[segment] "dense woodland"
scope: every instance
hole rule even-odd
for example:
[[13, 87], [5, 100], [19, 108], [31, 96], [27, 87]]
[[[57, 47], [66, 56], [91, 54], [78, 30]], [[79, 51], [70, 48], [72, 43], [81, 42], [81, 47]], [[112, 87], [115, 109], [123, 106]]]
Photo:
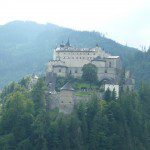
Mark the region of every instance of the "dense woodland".
[[138, 91], [136, 92], [122, 92], [120, 97], [117, 101], [111, 94], [105, 93], [105, 99], [98, 99], [94, 94], [90, 101], [86, 102], [83, 100], [78, 104], [70, 115], [59, 114], [57, 109], [51, 110], [47, 108], [47, 100], [45, 95], [47, 88], [42, 78], [41, 77], [31, 91], [27, 89], [28, 81], [24, 79], [17, 83], [13, 83], [4, 88], [0, 96], [0, 145], [0, 149], [5, 150], [54, 150], [103, 150], [149, 150], [150, 144], [150, 87], [142, 83]]
[[[26, 22], [16, 21], [0, 26], [0, 88], [4, 87], [0, 95], [0, 149], [5, 150], [70, 150], [140, 150], [149, 150], [150, 146], [150, 77], [150, 49], [146, 52], [141, 52], [136, 49], [121, 45], [112, 40], [107, 38], [102, 33], [82, 31], [82, 32], [60, 27], [52, 24], [43, 25], [32, 22]], [[69, 37], [72, 45], [79, 47], [94, 47], [97, 43], [105, 50], [115, 55], [119, 55], [123, 61], [123, 65], [133, 73], [138, 89], [133, 92], [125, 91], [120, 93], [120, 99], [115, 99], [115, 93], [106, 92], [103, 99], [98, 99], [94, 93], [90, 101], [85, 101], [83, 95], [83, 100], [76, 105], [71, 115], [65, 115], [58, 112], [58, 109], [50, 110], [48, 107], [47, 102], [52, 99], [47, 99], [47, 88], [43, 79], [44, 78], [40, 78], [37, 83], [30, 91], [28, 87], [29, 82], [28, 78], [24, 78], [17, 83], [14, 82], [5, 87], [3, 86], [13, 80], [18, 80], [24, 76], [29, 74], [36, 73], [43, 74], [45, 69], [45, 65], [52, 56], [52, 50], [56, 47], [56, 43], [58, 44], [65, 40]], [[75, 88], [88, 87], [88, 84], [77, 80], [73, 80]], [[69, 79], [58, 78], [56, 86], [56, 91]], [[90, 80], [90, 88], [96, 89], [100, 87], [95, 82], [92, 86], [93, 81]], [[143, 84], [143, 80], [148, 84]]]
[[0, 88], [4, 87], [8, 83], [11, 81], [15, 81], [22, 78], [26, 75], [34, 73], [38, 74], [44, 73], [47, 61], [52, 58], [53, 48], [55, 48], [58, 43], [59, 45], [62, 41], [66, 42], [69, 36], [72, 45], [78, 47], [95, 47], [96, 44], [99, 44], [105, 51], [109, 52], [114, 55], [119, 55], [123, 61], [124, 66], [132, 72], [138, 86], [140, 85], [142, 80], [146, 81], [146, 82], [150, 83], [150, 77], [149, 79], [150, 69], [150, 52], [141, 52], [134, 48], [128, 47], [129, 46], [124, 46], [112, 40], [107, 38], [102, 33], [94, 32], [82, 31], [77, 31], [61, 27], [51, 24], [41, 25], [43, 24], [37, 24], [33, 22], [29, 22], [15, 21], [16, 22], [11, 22], [7, 24], [0, 26]]

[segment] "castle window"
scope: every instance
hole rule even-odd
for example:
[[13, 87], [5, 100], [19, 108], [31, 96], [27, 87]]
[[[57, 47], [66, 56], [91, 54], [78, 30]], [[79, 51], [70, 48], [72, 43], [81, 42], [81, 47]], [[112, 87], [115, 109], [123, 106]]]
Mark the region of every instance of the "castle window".
[[59, 72], [61, 72], [61, 69], [59, 69]]
[[105, 73], [107, 73], [107, 69], [105, 69]]
[[71, 69], [69, 73], [71, 74]]
[[111, 62], [109, 62], [109, 66], [111, 69]]
[[75, 70], [75, 73], [77, 73], [77, 70]]
[[64, 101], [60, 102], [63, 103], [63, 102]]

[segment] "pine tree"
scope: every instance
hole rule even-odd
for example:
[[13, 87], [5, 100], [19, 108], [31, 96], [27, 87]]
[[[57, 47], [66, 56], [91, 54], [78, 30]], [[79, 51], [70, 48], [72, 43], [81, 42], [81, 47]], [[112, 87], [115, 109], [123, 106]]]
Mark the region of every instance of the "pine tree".
[[109, 88], [105, 91], [104, 96], [104, 100], [109, 101], [111, 100], [111, 90], [110, 92]]
[[45, 110], [46, 108], [46, 103], [45, 94], [46, 88], [43, 80], [41, 79], [39, 79], [37, 83], [34, 87], [32, 91], [32, 98], [34, 102], [35, 112], [37, 114], [41, 111]]

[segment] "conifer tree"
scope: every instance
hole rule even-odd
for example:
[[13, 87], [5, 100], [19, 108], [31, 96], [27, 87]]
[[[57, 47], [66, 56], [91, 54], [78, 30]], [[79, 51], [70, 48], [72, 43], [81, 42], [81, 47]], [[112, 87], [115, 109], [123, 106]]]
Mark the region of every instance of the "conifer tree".
[[32, 97], [34, 104], [35, 109], [35, 113], [37, 114], [44, 109], [45, 111], [46, 107], [46, 103], [45, 94], [46, 88], [43, 80], [41, 79], [39, 79], [37, 83], [34, 87], [32, 91]]
[[111, 100], [111, 90], [110, 92], [109, 88], [105, 91], [104, 96], [104, 100], [109, 101]]

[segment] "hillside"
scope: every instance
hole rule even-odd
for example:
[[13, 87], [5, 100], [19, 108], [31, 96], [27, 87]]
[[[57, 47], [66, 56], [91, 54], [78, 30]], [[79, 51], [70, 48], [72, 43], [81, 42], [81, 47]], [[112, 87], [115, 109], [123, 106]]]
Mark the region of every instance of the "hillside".
[[[136, 73], [136, 69], [134, 63], [130, 63], [135, 59], [135, 53], [140, 53], [140, 57], [143, 53], [134, 48], [124, 46], [110, 39], [106, 38], [103, 34], [96, 32], [81, 31], [77, 31], [70, 29], [57, 26], [52, 24], [48, 24], [44, 25], [31, 22], [14, 21], [4, 25], [0, 25], [0, 88], [8, 83], [13, 80], [17, 80], [24, 76], [28, 74], [37, 73], [44, 73], [46, 63], [52, 58], [53, 47], [54, 49], [57, 44], [61, 43], [62, 41], [66, 41], [69, 36], [72, 45], [79, 47], [93, 47], [98, 44], [107, 51], [115, 55], [120, 55], [124, 63], [127, 68], [132, 68], [134, 76], [138, 79], [142, 80], [143, 76], [146, 77], [143, 79], [148, 79], [148, 74], [150, 69], [142, 70], [142, 74], [138, 71], [139, 74]], [[146, 62], [146, 68], [149, 68], [150, 64], [148, 58], [148, 65]], [[139, 67], [140, 70], [140, 66]]]
[[36, 82], [32, 89], [28, 90], [28, 79], [24, 79], [18, 83], [13, 83], [5, 88], [0, 95], [0, 148], [3, 150], [149, 150], [150, 144], [150, 123], [149, 119], [150, 113], [150, 87], [143, 84], [138, 92], [122, 92], [119, 99], [117, 101], [114, 97], [107, 94], [103, 100], [98, 98], [94, 93], [88, 101], [83, 97], [75, 106], [72, 113], [67, 115], [59, 112], [59, 109], [50, 109], [49, 104], [53, 97], [47, 95], [47, 88], [43, 77]]

